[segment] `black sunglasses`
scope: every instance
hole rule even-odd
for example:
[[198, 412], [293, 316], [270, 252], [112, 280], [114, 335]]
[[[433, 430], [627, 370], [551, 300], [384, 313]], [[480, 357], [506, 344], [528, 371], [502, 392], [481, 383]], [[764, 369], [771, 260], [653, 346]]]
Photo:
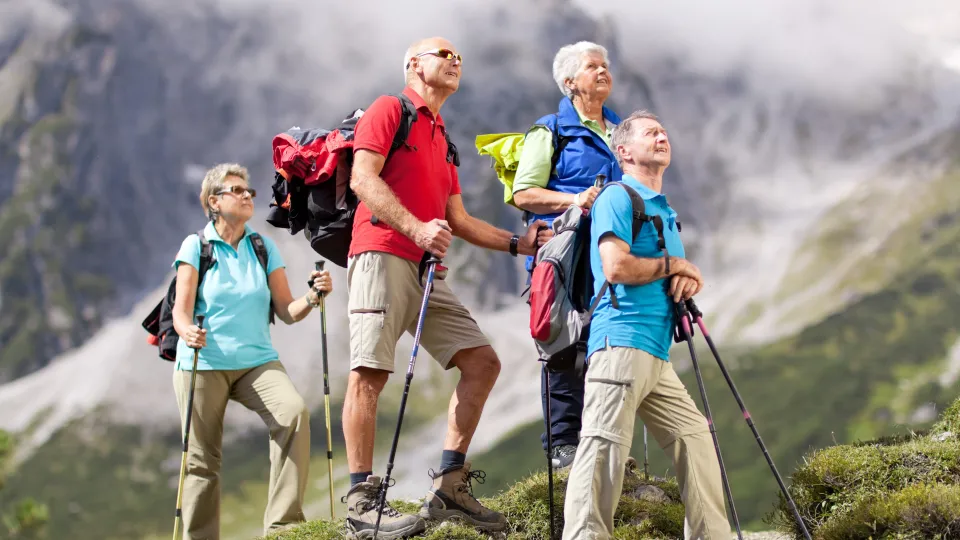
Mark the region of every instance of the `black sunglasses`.
[[242, 197], [244, 193], [249, 193], [251, 198], [255, 198], [256, 194], [256, 190], [252, 188], [247, 188], [239, 185], [235, 185], [228, 188], [225, 188], [217, 192], [216, 195], [222, 195], [227, 193], [231, 193], [238, 196]]

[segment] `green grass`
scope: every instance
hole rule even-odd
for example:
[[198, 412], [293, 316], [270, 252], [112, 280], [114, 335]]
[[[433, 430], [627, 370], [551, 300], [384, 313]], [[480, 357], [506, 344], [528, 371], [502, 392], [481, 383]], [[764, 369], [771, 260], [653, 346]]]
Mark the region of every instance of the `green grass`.
[[[481, 502], [493, 510], [503, 513], [508, 523], [506, 534], [492, 535], [480, 533], [474, 528], [457, 522], [429, 523], [427, 531], [419, 537], [431, 540], [485, 540], [492, 537], [520, 540], [548, 539], [550, 527], [547, 472], [540, 471], [520, 480], [508, 488], [490, 497], [480, 497]], [[680, 500], [679, 489], [673, 479], [644, 481], [639, 471], [629, 471], [625, 477], [623, 493], [614, 518], [616, 527], [614, 537], [621, 540], [676, 538], [683, 535], [684, 510]], [[345, 538], [345, 527], [342, 520], [335, 522], [316, 520], [291, 530], [269, 536], [270, 540], [329, 540]], [[558, 471], [554, 477], [555, 528], [559, 533], [563, 527], [563, 503], [568, 471]], [[653, 485], [663, 490], [669, 501], [660, 503], [638, 498], [632, 494], [641, 485]], [[420, 504], [398, 501], [392, 504], [399, 510], [406, 512], [416, 512]]]
[[[935, 429], [928, 433], [916, 433], [894, 438], [887, 438], [850, 445], [837, 445], [810, 453], [794, 475], [791, 493], [810, 533], [821, 539], [925, 538], [957, 538], [960, 534], [960, 449], [956, 436], [945, 438]], [[782, 497], [772, 519], [785, 529], [799, 532]], [[938, 426], [960, 421], [960, 399], [953, 406], [945, 411]]]

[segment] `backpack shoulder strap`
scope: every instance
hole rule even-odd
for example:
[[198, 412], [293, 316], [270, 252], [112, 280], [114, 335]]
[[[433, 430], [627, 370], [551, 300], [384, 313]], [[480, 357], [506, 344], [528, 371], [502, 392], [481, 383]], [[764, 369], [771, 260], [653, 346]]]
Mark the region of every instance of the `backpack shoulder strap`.
[[413, 124], [417, 120], [418, 116], [416, 108], [411, 100], [403, 93], [393, 95], [399, 100], [401, 109], [401, 118], [391, 146], [391, 152], [399, 148], [405, 144]]
[[451, 139], [448, 132], [445, 129], [443, 130], [447, 145], [447, 154], [446, 158], [447, 162], [451, 163], [458, 168], [460, 165], [460, 160], [457, 148]]
[[206, 273], [215, 261], [213, 255], [213, 246], [206, 238], [203, 229], [199, 229], [197, 233], [200, 243], [200, 258], [198, 272], [198, 289]]
[[571, 138], [560, 135], [559, 122], [559, 117], [557, 113], [554, 113], [541, 118], [533, 126], [540, 126], [544, 127], [550, 131], [552, 136], [553, 152], [551, 159], [551, 166], [550, 170], [551, 174], [555, 169], [563, 150]]
[[[255, 232], [250, 235], [250, 239], [259, 262], [265, 273], [269, 276], [268, 272], [269, 264], [269, 256], [262, 236], [258, 233]], [[269, 321], [272, 325], [275, 321], [275, 315], [271, 301], [269, 312]]]
[[258, 260], [265, 272], [267, 272], [269, 267], [269, 258], [265, 244], [265, 243], [262, 237], [259, 233], [253, 233], [249, 236]]

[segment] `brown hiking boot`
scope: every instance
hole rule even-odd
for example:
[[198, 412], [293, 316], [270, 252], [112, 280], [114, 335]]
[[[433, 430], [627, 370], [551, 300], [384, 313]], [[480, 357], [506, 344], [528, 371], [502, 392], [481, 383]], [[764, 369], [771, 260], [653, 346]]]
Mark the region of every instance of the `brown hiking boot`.
[[[376, 476], [368, 476], [367, 481], [356, 484], [342, 500], [347, 504], [347, 537], [354, 539], [364, 539], [373, 538], [378, 515], [377, 508], [381, 479]], [[377, 538], [386, 540], [406, 537], [423, 532], [426, 528], [424, 520], [417, 516], [408, 514], [403, 514], [386, 504], [383, 510]]]
[[503, 531], [506, 527], [506, 520], [504, 516], [483, 506], [473, 495], [471, 480], [476, 479], [482, 484], [485, 478], [484, 471], [470, 471], [471, 463], [467, 462], [461, 467], [443, 470], [436, 474], [430, 469], [430, 475], [434, 480], [432, 488], [427, 494], [419, 514], [425, 519], [444, 520], [453, 518], [461, 520], [485, 531]]

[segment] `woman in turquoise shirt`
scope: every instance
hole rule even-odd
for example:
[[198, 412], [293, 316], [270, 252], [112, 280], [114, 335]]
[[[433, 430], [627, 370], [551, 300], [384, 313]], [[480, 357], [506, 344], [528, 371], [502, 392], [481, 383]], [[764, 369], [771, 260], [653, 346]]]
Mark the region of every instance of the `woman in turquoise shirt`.
[[[184, 241], [174, 263], [177, 273], [176, 301], [173, 309], [174, 327], [181, 338], [178, 345], [174, 384], [183, 421], [193, 364], [193, 348], [199, 348], [199, 355], [182, 506], [184, 538], [219, 539], [220, 476], [223, 418], [230, 398], [259, 414], [269, 429], [271, 466], [268, 499], [264, 516], [264, 535], [304, 520], [303, 501], [307, 481], [310, 455], [309, 410], [289, 378], [271, 342], [269, 323], [271, 309], [277, 318], [290, 325], [301, 320], [319, 305], [319, 294], [332, 292], [332, 282], [328, 272], [312, 272], [313, 286], [305, 296], [292, 298], [282, 257], [271, 239], [261, 236], [268, 258], [266, 270], [261, 264], [254, 248], [255, 233], [246, 222], [253, 216], [255, 191], [248, 186], [248, 171], [238, 164], [219, 164], [208, 171], [202, 182], [200, 201], [210, 221], [203, 231], [206, 240], [212, 244], [214, 261], [197, 289], [201, 244], [198, 234], [190, 235]], [[194, 323], [196, 315], [205, 315], [203, 330]]]

